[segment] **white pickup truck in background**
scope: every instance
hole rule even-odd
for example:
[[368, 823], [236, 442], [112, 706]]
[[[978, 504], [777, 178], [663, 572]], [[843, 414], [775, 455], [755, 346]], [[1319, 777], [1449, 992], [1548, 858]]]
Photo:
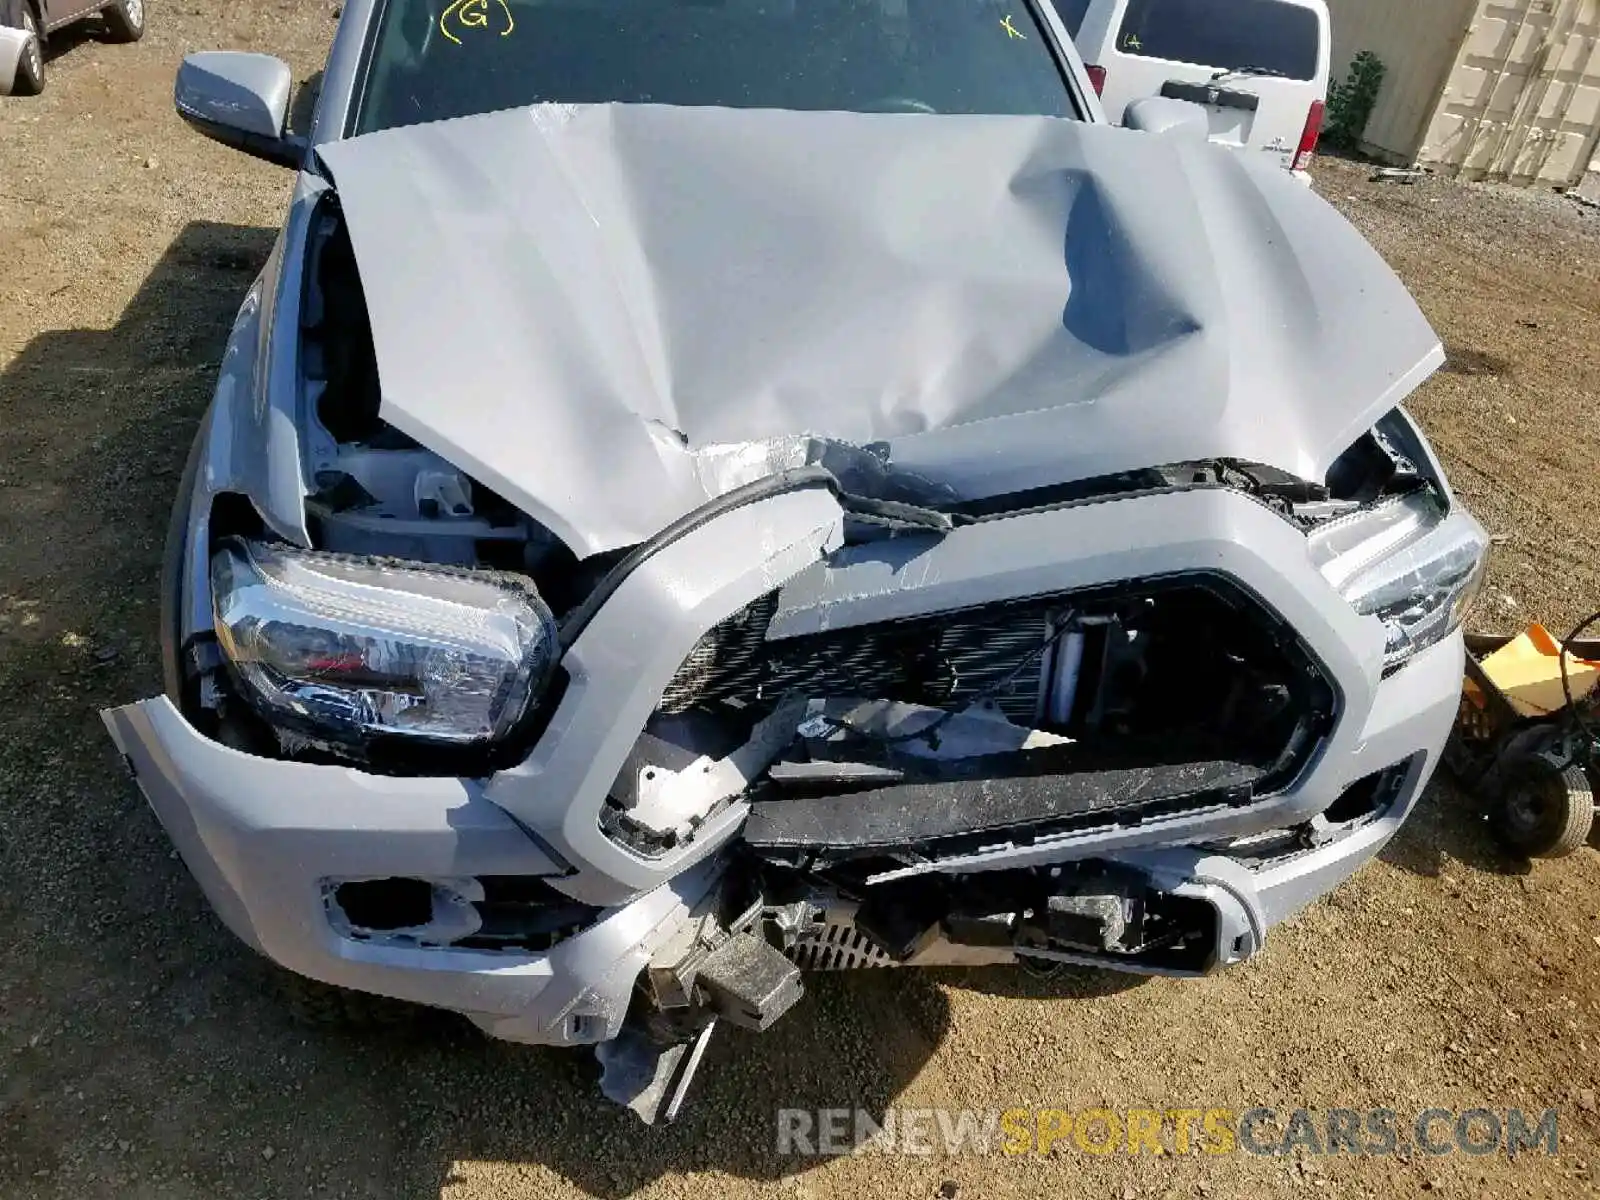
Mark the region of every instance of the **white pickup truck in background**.
[[1108, 117], [1119, 125], [1129, 102], [1154, 95], [1198, 102], [1207, 108], [1213, 141], [1275, 154], [1285, 168], [1303, 174], [1314, 155], [1322, 124], [1330, 74], [1331, 23], [1326, 0], [1062, 0], [1062, 14], [1101, 97]]

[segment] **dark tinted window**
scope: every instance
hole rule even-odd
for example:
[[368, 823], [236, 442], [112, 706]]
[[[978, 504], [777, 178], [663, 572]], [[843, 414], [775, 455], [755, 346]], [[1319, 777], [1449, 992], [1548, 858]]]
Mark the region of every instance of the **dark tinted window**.
[[1075, 40], [1078, 36], [1092, 0], [1058, 0], [1057, 9], [1067, 30]]
[[546, 102], [585, 103], [612, 102], [783, 109], [1075, 116], [1070, 96], [1027, 0], [389, 0], [376, 31], [366, 89], [358, 109], [356, 132]]
[[1116, 44], [1121, 53], [1230, 69], [1253, 68], [1301, 81], [1316, 78], [1320, 36], [1317, 16], [1313, 9], [1273, 0], [1130, 0]]

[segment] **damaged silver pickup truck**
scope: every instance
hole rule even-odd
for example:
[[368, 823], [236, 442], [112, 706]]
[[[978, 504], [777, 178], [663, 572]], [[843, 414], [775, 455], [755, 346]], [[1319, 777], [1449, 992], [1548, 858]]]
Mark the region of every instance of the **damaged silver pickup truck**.
[[934, 0], [352, 0], [346, 5], [309, 135], [285, 133], [289, 69], [262, 55], [195, 54], [178, 75], [179, 112], [209, 135], [299, 171], [285, 229], [239, 313], [173, 516], [165, 591], [166, 695], [107, 712], [109, 732], [214, 908], [239, 937], [292, 972], [332, 985], [456, 1011], [500, 1039], [599, 1048], [605, 1090], [649, 1119], [672, 1115], [713, 1028], [767, 1029], [801, 994], [801, 969], [1034, 961], [1186, 976], [1259, 952], [1269, 927], [1351, 874], [1393, 836], [1431, 775], [1455, 714], [1462, 672], [1460, 620], [1480, 581], [1488, 544], [1400, 403], [1443, 361], [1439, 342], [1393, 273], [1332, 208], [1280, 172], [1213, 145], [1182, 103], [1151, 100], [1110, 128], [1055, 13], [1045, 4]]

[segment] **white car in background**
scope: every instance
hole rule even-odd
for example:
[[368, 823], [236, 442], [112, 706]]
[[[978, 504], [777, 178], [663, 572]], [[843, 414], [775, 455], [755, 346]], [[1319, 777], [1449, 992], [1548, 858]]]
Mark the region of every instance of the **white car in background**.
[[1121, 124], [1128, 103], [1155, 95], [1196, 102], [1207, 109], [1212, 141], [1275, 154], [1286, 169], [1304, 173], [1316, 151], [1329, 85], [1331, 24], [1326, 0], [1063, 0], [1063, 17], [1112, 122]]
[[0, 95], [38, 95], [45, 86], [46, 53], [51, 36], [83, 20], [97, 19], [103, 39], [113, 42], [133, 42], [142, 38], [145, 28], [144, 0], [0, 0]]

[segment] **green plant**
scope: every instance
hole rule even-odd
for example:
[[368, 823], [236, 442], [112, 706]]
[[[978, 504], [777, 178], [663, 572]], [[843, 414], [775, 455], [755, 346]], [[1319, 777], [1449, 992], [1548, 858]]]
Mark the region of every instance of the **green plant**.
[[1330, 86], [1322, 141], [1331, 148], [1349, 152], [1358, 149], [1375, 106], [1387, 69], [1374, 52], [1364, 50], [1355, 56], [1346, 79]]

